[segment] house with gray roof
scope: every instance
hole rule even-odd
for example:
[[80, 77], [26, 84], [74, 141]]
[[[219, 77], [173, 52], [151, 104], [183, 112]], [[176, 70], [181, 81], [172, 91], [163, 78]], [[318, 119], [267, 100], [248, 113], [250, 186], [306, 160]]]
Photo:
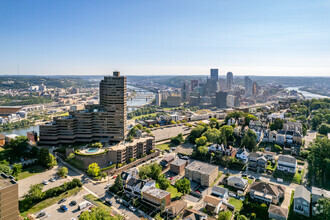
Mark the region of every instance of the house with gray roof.
[[212, 195], [214, 195], [223, 199], [226, 200], [228, 199], [228, 189], [218, 186], [213, 186], [212, 189]]
[[253, 200], [267, 204], [278, 204], [280, 200], [280, 199], [284, 197], [285, 189], [286, 188], [280, 185], [275, 185], [263, 182], [255, 182], [251, 185], [250, 190], [250, 196]]
[[286, 209], [282, 207], [271, 204], [269, 207], [268, 211], [269, 217], [269, 219], [282, 220], [287, 220], [288, 216], [288, 209]]
[[309, 217], [310, 215], [310, 211], [311, 193], [303, 186], [297, 186], [294, 193], [294, 204], [293, 211], [302, 215]]
[[248, 185], [248, 180], [245, 179], [241, 177], [235, 176], [229, 176], [227, 179], [227, 183], [228, 185], [244, 191], [245, 189]]
[[297, 165], [297, 159], [292, 156], [288, 155], [280, 155], [278, 159], [278, 162], [277, 169], [281, 171], [293, 173], [293, 174], [296, 173]]

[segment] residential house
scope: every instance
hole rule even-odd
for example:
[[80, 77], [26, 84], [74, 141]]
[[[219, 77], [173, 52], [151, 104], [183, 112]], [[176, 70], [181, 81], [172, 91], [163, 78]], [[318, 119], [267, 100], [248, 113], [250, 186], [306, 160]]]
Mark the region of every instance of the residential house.
[[288, 216], [288, 209], [286, 209], [282, 207], [271, 204], [270, 205], [268, 211], [269, 215], [269, 219], [282, 220], [287, 220]]
[[237, 120], [236, 122], [235, 118], [230, 118], [227, 123], [227, 125], [232, 125], [233, 124], [237, 125]]
[[185, 177], [191, 181], [195, 181], [202, 185], [203, 186], [210, 186], [216, 179], [218, 175], [218, 166], [216, 166], [206, 163], [201, 162], [196, 160], [187, 166], [186, 165], [185, 172]]
[[193, 209], [188, 210], [187, 208], [184, 212], [182, 219], [185, 220], [206, 220], [208, 218], [207, 214], [204, 213]]
[[294, 132], [292, 131], [286, 131], [285, 137], [286, 139], [285, 138], [285, 143], [289, 144], [293, 144], [294, 142], [294, 138], [293, 140], [294, 134]]
[[316, 187], [312, 187], [311, 193], [312, 195], [312, 204], [317, 203], [317, 201], [321, 198], [329, 198], [330, 200], [330, 191], [324, 190], [326, 189], [321, 189]]
[[161, 165], [164, 167], [168, 167], [171, 162], [174, 161], [175, 157], [172, 155], [170, 155], [168, 156], [161, 161], [160, 164]]
[[155, 208], [159, 209], [163, 200], [165, 201], [165, 205], [168, 206], [171, 202], [171, 193], [168, 192], [164, 190], [159, 189], [155, 187], [151, 187], [146, 190], [142, 192], [142, 201], [147, 204]]
[[269, 142], [269, 129], [268, 129], [264, 131], [264, 133], [263, 137], [262, 142]]
[[287, 122], [283, 124], [283, 130], [285, 131], [289, 131], [302, 133], [302, 123], [298, 121], [295, 122], [291, 121], [287, 121]]
[[248, 169], [251, 170], [258, 172], [264, 172], [266, 170], [267, 164], [267, 159], [261, 154], [253, 152], [251, 152], [248, 157], [249, 164], [248, 165]]
[[303, 141], [303, 137], [302, 133], [296, 132], [294, 132], [293, 137], [293, 142], [296, 144], [301, 145]]
[[212, 189], [212, 195], [214, 195], [224, 200], [227, 200], [228, 198], [228, 189], [221, 187], [217, 186], [213, 186]]
[[229, 176], [227, 179], [227, 185], [231, 186], [244, 191], [248, 185], [248, 180], [245, 179], [241, 177], [235, 176]]
[[276, 143], [282, 145], [286, 144], [285, 143], [286, 138], [285, 131], [278, 131], [276, 137]]
[[188, 161], [186, 160], [181, 159], [177, 159], [171, 163], [170, 164], [170, 171], [177, 174], [182, 175], [184, 174], [185, 168], [187, 164]]
[[249, 162], [248, 161], [248, 157], [249, 153], [248, 152], [245, 148], [246, 147], [239, 149], [236, 154], [236, 157], [241, 160], [245, 163]]
[[285, 187], [284, 187], [280, 185], [275, 185], [263, 182], [255, 182], [251, 185], [250, 190], [250, 196], [253, 200], [268, 204], [278, 204], [281, 198], [283, 198], [285, 193]]
[[209, 195], [208, 195], [204, 197], [204, 208], [208, 211], [215, 214], [218, 214], [220, 210], [222, 203], [222, 199], [220, 198]]
[[147, 190], [147, 189], [151, 187], [155, 187], [155, 181], [150, 179], [145, 180], [141, 180], [137, 178], [133, 177], [129, 179], [124, 188], [125, 194], [129, 196], [134, 197], [135, 196], [140, 197], [142, 192]]
[[186, 202], [182, 200], [177, 200], [173, 202], [169, 205], [165, 207], [165, 211], [167, 212], [167, 216], [172, 219], [173, 217], [173, 219], [181, 213], [187, 206], [187, 202]]
[[312, 214], [315, 215], [317, 211], [318, 201], [319, 199], [324, 198], [330, 199], [330, 191], [324, 190], [326, 189], [321, 189], [316, 187], [312, 187], [311, 193], [312, 195]]
[[293, 156], [287, 155], [280, 155], [278, 159], [278, 163], [277, 168], [278, 170], [287, 172], [292, 173], [296, 173], [297, 165], [297, 160]]
[[268, 139], [269, 137], [269, 142], [272, 143], [276, 143], [276, 141], [277, 131], [271, 131], [270, 130], [269, 135]]
[[126, 195], [130, 196], [134, 196], [134, 190], [135, 186], [141, 182], [143, 181], [137, 178], [133, 177], [131, 178], [130, 178], [124, 187], [124, 191]]
[[297, 186], [294, 193], [294, 204], [293, 211], [302, 215], [309, 217], [310, 215], [310, 211], [311, 193], [303, 186]]
[[224, 155], [232, 157], [235, 157], [236, 155], [236, 149], [231, 146], [232, 145], [227, 145], [229, 146], [224, 147], [223, 154]]

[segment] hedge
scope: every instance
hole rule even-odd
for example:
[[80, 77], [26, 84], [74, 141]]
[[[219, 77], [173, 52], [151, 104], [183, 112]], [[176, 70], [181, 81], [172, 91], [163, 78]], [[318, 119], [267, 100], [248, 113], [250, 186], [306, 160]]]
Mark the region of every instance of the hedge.
[[115, 168], [116, 166], [116, 164], [111, 164], [113, 165], [100, 169], [100, 171], [102, 171]]
[[109, 150], [107, 149], [104, 151], [99, 153], [93, 154], [85, 154], [81, 153], [77, 150], [76, 149], [75, 154], [79, 155], [80, 156], [92, 156], [104, 154]]

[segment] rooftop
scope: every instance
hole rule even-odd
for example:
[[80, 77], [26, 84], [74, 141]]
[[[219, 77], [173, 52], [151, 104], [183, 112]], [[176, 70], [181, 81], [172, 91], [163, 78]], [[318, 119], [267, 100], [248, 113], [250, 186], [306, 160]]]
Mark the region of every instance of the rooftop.
[[316, 187], [312, 187], [312, 195], [315, 195], [322, 196], [326, 198], [330, 198], [330, 191], [324, 190], [326, 189], [321, 189]]
[[279, 163], [280, 161], [283, 162], [290, 163], [294, 164], [293, 163], [295, 164], [297, 160], [293, 156], [287, 155], [280, 155], [278, 159]]
[[179, 166], [183, 165], [187, 163], [187, 161], [182, 159], [177, 159], [170, 164], [173, 165]]
[[298, 198], [302, 198], [308, 202], [310, 202], [311, 198], [311, 193], [303, 186], [299, 186], [297, 187], [296, 188], [294, 194], [294, 199]]
[[285, 193], [285, 188], [281, 186], [277, 185], [278, 186], [263, 182], [255, 182], [251, 185], [250, 190], [254, 190], [258, 192], [262, 192], [273, 196], [278, 196], [282, 190], [283, 193], [284, 191]]
[[273, 214], [285, 217], [289, 216], [288, 215], [288, 209], [283, 208], [275, 205], [271, 204], [268, 210], [269, 213], [273, 213]]
[[201, 162], [197, 161], [195, 161], [193, 162], [186, 167], [186, 169], [195, 171], [205, 174], [211, 174], [215, 169], [218, 170], [218, 167], [216, 166]]
[[159, 199], [163, 199], [166, 196], [170, 194], [169, 192], [159, 189], [155, 187], [150, 187], [150, 188], [144, 191], [143, 194], [148, 194], [153, 196]]
[[1, 173], [0, 176], [0, 190], [5, 189], [3, 188], [11, 187], [9, 186], [14, 185], [18, 183], [16, 182], [14, 177], [6, 175], [7, 174]]
[[208, 195], [204, 197], [204, 200], [205, 202], [213, 205], [216, 206], [222, 201], [222, 199], [214, 196]]

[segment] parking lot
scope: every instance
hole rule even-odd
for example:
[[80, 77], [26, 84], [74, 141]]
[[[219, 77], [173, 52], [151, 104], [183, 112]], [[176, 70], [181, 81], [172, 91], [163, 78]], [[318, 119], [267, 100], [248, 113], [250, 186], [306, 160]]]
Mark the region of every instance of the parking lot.
[[156, 129], [151, 132], [155, 135], [155, 139], [156, 143], [158, 141], [169, 139], [176, 136], [180, 133], [184, 134], [184, 135], [190, 132], [190, 129], [183, 125], [179, 126], [176, 126], [164, 128]]
[[58, 179], [54, 182], [50, 182], [49, 179], [56, 176], [57, 170], [58, 172], [58, 167], [56, 167], [52, 169], [29, 177], [18, 181], [19, 193], [19, 198], [21, 198], [29, 191], [30, 187], [30, 185], [36, 184], [40, 184], [45, 180], [49, 181], [48, 185], [43, 185], [43, 189], [44, 191], [48, 189], [62, 185], [65, 182], [69, 180], [63, 179]]
[[[84, 201], [86, 201], [83, 197], [88, 194], [89, 194], [89, 192], [85, 190], [81, 190], [78, 194], [74, 195], [75, 196], [68, 197], [66, 201], [60, 204], [57, 203], [51, 206], [50, 206], [43, 210], [46, 214], [47, 215], [43, 217], [40, 219], [59, 220], [68, 220], [76, 218], [77, 219], [81, 212], [87, 210], [87, 208], [81, 211], [81, 210], [78, 209], [78, 204]], [[60, 205], [65, 205], [68, 209], [69, 210], [65, 212], [60, 209]], [[77, 204], [73, 206], [69, 204], [73, 200], [77, 202]], [[36, 217], [40, 212], [36, 212], [38, 213], [34, 213]]]

